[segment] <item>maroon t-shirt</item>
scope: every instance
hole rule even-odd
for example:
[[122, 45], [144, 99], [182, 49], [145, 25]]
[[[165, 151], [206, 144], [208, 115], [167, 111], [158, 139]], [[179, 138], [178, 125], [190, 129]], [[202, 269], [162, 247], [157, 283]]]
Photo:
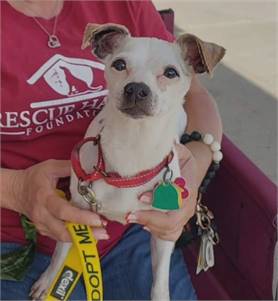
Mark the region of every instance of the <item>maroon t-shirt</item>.
[[[48, 159], [69, 159], [74, 144], [82, 138], [90, 122], [102, 108], [107, 91], [103, 73], [104, 65], [92, 56], [90, 49], [80, 50], [84, 30], [87, 23], [115, 23], [125, 25], [130, 31], [133, 36], [141, 36], [156, 37], [167, 40], [173, 40], [172, 36], [167, 32], [161, 19], [150, 1], [65, 1], [63, 9], [58, 18], [56, 34], [61, 42], [61, 48], [52, 49], [47, 46], [48, 37], [32, 18], [15, 11], [6, 1], [1, 1], [2, 16], [1, 25], [1, 77], [1, 117], [0, 121], [1, 139], [1, 167], [12, 169], [23, 169]], [[23, 230], [20, 223], [19, 214], [10, 210], [1, 209], [1, 241], [25, 243]], [[98, 243], [99, 250], [101, 255], [105, 254], [120, 238], [126, 227], [114, 222], [108, 225], [108, 230], [111, 240]], [[54, 241], [47, 237], [39, 235], [38, 242], [39, 251], [51, 254], [55, 245]], [[54, 19], [46, 20], [39, 18], [39, 22], [51, 33], [53, 29]]]

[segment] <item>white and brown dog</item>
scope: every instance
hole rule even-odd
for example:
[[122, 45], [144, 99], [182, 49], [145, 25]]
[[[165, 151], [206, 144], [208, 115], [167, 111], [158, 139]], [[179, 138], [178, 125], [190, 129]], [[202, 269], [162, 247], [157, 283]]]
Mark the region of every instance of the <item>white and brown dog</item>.
[[[98, 26], [89, 24], [86, 29], [83, 42], [83, 48], [92, 45], [94, 54], [105, 64], [105, 77], [109, 91], [107, 104], [90, 125], [85, 137], [95, 137], [101, 135], [100, 143], [106, 173], [113, 172], [123, 179], [129, 179], [160, 166], [156, 173], [138, 186], [126, 186], [114, 185], [103, 177], [92, 183], [91, 188], [96, 196], [98, 213], [112, 220], [125, 223], [127, 213], [142, 209], [150, 209], [151, 206], [138, 201], [138, 196], [142, 193], [153, 189], [156, 184], [162, 179], [166, 166], [161, 164], [170, 153], [174, 154], [173, 159], [166, 163], [173, 172], [174, 178], [181, 176], [174, 144], [176, 140], [186, 127], [186, 115], [183, 108], [186, 94], [190, 86], [192, 72], [199, 73], [207, 72], [211, 73], [216, 64], [221, 60], [225, 52], [224, 48], [212, 43], [204, 42], [192, 35], [185, 34], [178, 38], [176, 42], [172, 43], [154, 38], [133, 38], [124, 26], [109, 24]], [[171, 254], [173, 250], [175, 242], [162, 240], [152, 235], [151, 242], [153, 277], [154, 281], [151, 294], [152, 300], [169, 300], [169, 270]], [[71, 244], [58, 242], [50, 265], [33, 287], [32, 294], [33, 299], [42, 299], [63, 262]], [[92, 168], [98, 164], [99, 154], [99, 147], [89, 142], [80, 147], [80, 160], [83, 170], [88, 174], [101, 172]], [[89, 208], [78, 189], [78, 179], [74, 168], [71, 179], [71, 187], [72, 201], [77, 207]]]

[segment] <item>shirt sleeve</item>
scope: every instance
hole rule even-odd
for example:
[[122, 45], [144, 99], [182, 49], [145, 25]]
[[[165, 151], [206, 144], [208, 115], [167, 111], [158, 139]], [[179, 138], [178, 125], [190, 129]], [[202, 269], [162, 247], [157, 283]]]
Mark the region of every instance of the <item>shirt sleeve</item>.
[[130, 8], [133, 12], [136, 28], [135, 36], [144, 37], [154, 37], [165, 40], [171, 42], [175, 40], [174, 36], [167, 30], [163, 21], [159, 13], [151, 1], [147, 0], [148, 1], [130, 1]]

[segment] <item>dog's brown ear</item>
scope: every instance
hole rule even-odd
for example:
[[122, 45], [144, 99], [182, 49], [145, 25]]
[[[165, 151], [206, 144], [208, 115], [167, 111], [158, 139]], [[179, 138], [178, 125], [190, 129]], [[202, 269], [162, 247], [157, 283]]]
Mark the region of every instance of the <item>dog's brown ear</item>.
[[192, 66], [193, 70], [197, 73], [202, 73], [206, 72], [212, 75], [214, 68], [217, 64], [224, 56], [226, 51], [223, 47], [213, 43], [203, 41], [194, 35], [190, 34], [184, 34], [178, 38], [177, 42], [181, 49], [185, 60], [188, 64]]
[[92, 33], [101, 25], [90, 23], [89, 22], [86, 26], [83, 36], [83, 38], [81, 48], [82, 50], [86, 48], [91, 45], [92, 37]]
[[88, 23], [86, 27], [84, 34], [81, 48], [84, 49], [91, 45], [94, 53], [98, 58], [103, 59], [109, 54], [111, 54], [120, 44], [123, 39], [130, 35], [129, 31], [125, 26], [116, 24], [109, 24], [111, 23], [101, 25]]

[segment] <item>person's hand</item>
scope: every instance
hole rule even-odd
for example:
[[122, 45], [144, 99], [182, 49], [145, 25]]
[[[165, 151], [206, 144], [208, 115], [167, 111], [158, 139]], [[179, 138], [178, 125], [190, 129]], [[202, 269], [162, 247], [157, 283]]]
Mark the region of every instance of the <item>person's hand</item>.
[[86, 224], [94, 227], [94, 234], [97, 239], [108, 239], [107, 231], [102, 227], [105, 222], [98, 215], [90, 211], [77, 208], [72, 205], [66, 200], [62, 198], [57, 194], [56, 185], [59, 178], [69, 176], [70, 174], [70, 161], [62, 160], [48, 160], [18, 172], [13, 184], [14, 204], [14, 210], [27, 216], [34, 224], [39, 232], [54, 239], [62, 241], [71, 241], [70, 236], [65, 226], [64, 221], [70, 221], [75, 223]]
[[[154, 210], [142, 210], [130, 213], [127, 217], [127, 221], [130, 223], [138, 223], [144, 226], [145, 230], [149, 231], [156, 236], [164, 240], [176, 241], [182, 233], [184, 226], [194, 214], [196, 205], [197, 193], [197, 185], [195, 176], [196, 174], [196, 164], [195, 159], [189, 150], [184, 145], [177, 144], [176, 147], [179, 159], [179, 163], [182, 175], [186, 181], [186, 187], [189, 191], [189, 196], [183, 201], [183, 205], [181, 209], [165, 212]], [[152, 192], [146, 192], [139, 197], [139, 200], [150, 205], [152, 201]]]

